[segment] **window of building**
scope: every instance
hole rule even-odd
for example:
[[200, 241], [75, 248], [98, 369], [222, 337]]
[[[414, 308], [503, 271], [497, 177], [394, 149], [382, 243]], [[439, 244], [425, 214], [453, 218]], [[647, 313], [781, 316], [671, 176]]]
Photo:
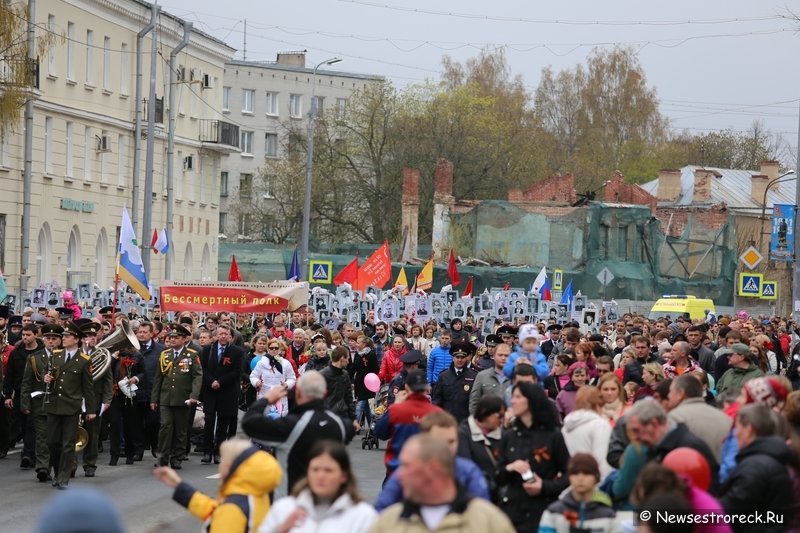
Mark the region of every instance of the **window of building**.
[[291, 117], [302, 117], [302, 95], [296, 94], [290, 94], [289, 103], [289, 109]]
[[347, 101], [345, 98], [336, 98], [336, 112], [337, 118], [339, 118], [343, 117]]
[[73, 177], [73, 158], [74, 130], [72, 122], [67, 122], [65, 130], [65, 175], [70, 178]]
[[76, 227], [74, 227], [70, 233], [68, 244], [66, 262], [67, 271], [80, 269], [80, 261], [81, 257], [80, 242]]
[[95, 283], [102, 287], [106, 286], [107, 257], [108, 247], [105, 229], [101, 229], [97, 239], [95, 251]]
[[254, 113], [254, 102], [255, 90], [243, 89], [242, 92], [242, 113]]
[[75, 80], [75, 48], [76, 28], [74, 23], [68, 21], [67, 30], [67, 80], [74, 82]]
[[[101, 161], [101, 183], [108, 183], [108, 174], [107, 170], [109, 153], [107, 151], [103, 151], [100, 155]], [[108, 135], [108, 131], [103, 130], [101, 133], [101, 139], [106, 137]], [[102, 140], [97, 140], [98, 144]]]
[[278, 93], [274, 92], [266, 92], [266, 115], [278, 115]]
[[120, 94], [124, 95], [128, 94], [129, 59], [128, 46], [126, 43], [122, 43], [120, 53], [121, 53], [120, 72]]
[[223, 87], [222, 94], [222, 109], [227, 112], [230, 108], [230, 101], [231, 87]]
[[313, 100], [316, 115], [314, 116], [321, 116], [323, 112], [324, 106], [324, 97], [316, 96], [315, 96]]
[[[54, 77], [57, 75], [56, 71], [55, 48], [51, 42], [48, 46], [47, 54], [48, 66], [48, 75]], [[48, 15], [48, 19], [47, 28], [51, 34], [51, 35], [55, 35], [56, 31], [56, 19], [54, 15]]]
[[0, 168], [7, 168], [9, 163], [8, 160], [8, 141], [4, 138], [0, 138]]
[[628, 261], [628, 248], [629, 250], [628, 241], [628, 226], [619, 227], [618, 238], [618, 250], [617, 259], [623, 261]]
[[125, 151], [126, 139], [123, 134], [119, 134], [118, 139], [118, 144], [117, 181], [118, 186], [125, 186], [125, 166], [126, 156]]
[[39, 284], [51, 282], [50, 270], [52, 262], [49, 235], [49, 227], [46, 223], [40, 230], [37, 241], [36, 270], [37, 280]]
[[276, 194], [276, 190], [277, 178], [275, 175], [264, 175], [266, 196], [271, 197], [269, 198], [274, 198]]
[[224, 212], [220, 212], [219, 215], [219, 223], [218, 232], [220, 233], [224, 233], [228, 230], [226, 230], [227, 220], [227, 213]]
[[275, 225], [275, 218], [272, 216], [267, 216], [264, 220], [263, 232], [262, 236], [263, 240], [268, 241], [274, 241]]
[[89, 181], [91, 180], [92, 164], [91, 153], [93, 141], [92, 132], [92, 128], [88, 126], [85, 127], [84, 160], [84, 180]]
[[241, 146], [242, 154], [253, 155], [253, 142], [254, 132], [247, 132], [243, 131], [241, 134]]
[[86, 39], [86, 63], [85, 82], [89, 87], [93, 86], [93, 52], [94, 48], [93, 31], [91, 30], [87, 30]]
[[249, 235], [252, 231], [252, 223], [253, 219], [252, 214], [247, 213], [245, 214], [240, 214], [239, 219], [239, 234], [245, 236]]
[[53, 171], [53, 117], [45, 117], [45, 156], [44, 158], [45, 174], [52, 175]]
[[277, 157], [277, 134], [271, 133], [267, 133], [266, 136], [265, 149], [265, 153], [266, 157]]
[[220, 197], [228, 197], [228, 172], [220, 172]]
[[250, 198], [251, 194], [252, 186], [252, 174], [240, 174], [239, 193], [240, 198]]
[[107, 91], [111, 91], [111, 41], [110, 37], [104, 37], [103, 54], [103, 89]]

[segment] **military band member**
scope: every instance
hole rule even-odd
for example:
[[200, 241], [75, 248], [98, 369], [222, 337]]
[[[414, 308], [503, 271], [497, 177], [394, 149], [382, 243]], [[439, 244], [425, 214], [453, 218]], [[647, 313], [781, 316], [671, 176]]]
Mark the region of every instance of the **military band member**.
[[179, 469], [184, 458], [190, 406], [197, 403], [202, 384], [202, 368], [198, 353], [194, 350], [185, 346], [186, 338], [192, 334], [181, 324], [172, 324], [168, 333], [169, 348], [161, 353], [159, 364], [154, 380], [151, 398], [151, 409], [160, 408], [161, 422], [158, 441], [159, 459], [157, 466], [171, 465], [175, 469]]
[[56, 324], [46, 324], [41, 328], [41, 333], [44, 340], [44, 347], [40, 350], [30, 354], [26, 362], [21, 388], [21, 410], [24, 415], [33, 417], [33, 421], [35, 433], [35, 471], [40, 482], [53, 481], [50, 472], [52, 467], [57, 468], [57, 464], [51, 463], [51, 456], [47, 441], [47, 414], [45, 410], [46, 390], [53, 391], [55, 386], [51, 383], [48, 388], [43, 378], [51, 371], [52, 353], [59, 349], [61, 343], [63, 328]]
[[44, 382], [50, 385], [49, 403], [45, 400], [45, 410], [47, 414], [47, 440], [53, 463], [57, 468], [53, 486], [63, 490], [67, 489], [75, 454], [75, 447], [83, 401], [85, 404], [85, 422], [92, 422], [96, 417], [95, 395], [90, 367], [90, 357], [82, 352], [80, 342], [84, 335], [80, 328], [73, 321], [68, 321], [62, 334], [62, 349], [52, 352], [52, 371], [44, 376]]
[[[99, 447], [101, 423], [100, 410], [108, 411], [112, 397], [112, 376], [109, 368], [101, 377], [93, 381], [93, 393], [95, 400], [97, 418], [91, 421], [85, 421], [83, 425], [88, 435], [88, 441], [83, 451], [83, 468], [85, 477], [94, 477], [96, 472]], [[84, 335], [83, 352], [91, 357], [96, 345], [99, 334], [102, 330], [101, 324], [89, 319], [82, 319], [78, 322]], [[75, 463], [73, 470], [78, 467]]]

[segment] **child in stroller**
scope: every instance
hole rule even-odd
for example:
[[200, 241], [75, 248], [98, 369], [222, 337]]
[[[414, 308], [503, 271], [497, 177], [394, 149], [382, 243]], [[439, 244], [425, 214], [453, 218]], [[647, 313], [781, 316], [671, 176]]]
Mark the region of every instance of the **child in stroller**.
[[379, 449], [379, 439], [373, 435], [373, 430], [376, 422], [387, 412], [388, 408], [389, 384], [382, 384], [377, 393], [374, 401], [374, 405], [372, 413], [373, 422], [372, 425], [367, 428], [367, 432], [362, 438], [362, 449]]

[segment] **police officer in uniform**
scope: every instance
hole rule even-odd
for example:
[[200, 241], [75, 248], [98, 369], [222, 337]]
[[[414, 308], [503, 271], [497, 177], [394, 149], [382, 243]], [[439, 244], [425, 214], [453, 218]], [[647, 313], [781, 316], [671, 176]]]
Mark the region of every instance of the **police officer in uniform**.
[[392, 380], [389, 387], [388, 404], [390, 405], [394, 403], [397, 393], [401, 391], [405, 390], [405, 385], [409, 372], [418, 369], [419, 363], [423, 356], [419, 350], [409, 350], [399, 358], [403, 364], [403, 368]]
[[475, 345], [467, 342], [459, 342], [452, 345], [449, 350], [453, 360], [449, 368], [441, 373], [434, 389], [431, 403], [450, 413], [460, 422], [469, 416], [469, 398], [471, 390], [474, 385], [477, 373], [469, 367], [468, 363], [476, 351]]
[[53, 463], [57, 467], [53, 485], [61, 490], [67, 489], [75, 454], [75, 448], [82, 405], [85, 400], [86, 422], [92, 422], [96, 417], [96, 410], [94, 389], [90, 366], [90, 357], [81, 351], [80, 342], [84, 335], [79, 326], [71, 321], [67, 321], [62, 334], [62, 348], [52, 352], [52, 371], [44, 376], [44, 382], [50, 384], [49, 404], [46, 398], [44, 407], [47, 414], [47, 440]]
[[154, 380], [151, 398], [151, 409], [160, 408], [161, 422], [158, 441], [159, 460], [156, 466], [170, 466], [174, 469], [180, 469], [184, 458], [190, 406], [197, 403], [202, 384], [202, 368], [198, 353], [185, 345], [186, 338], [192, 334], [181, 324], [173, 324], [168, 331], [169, 348], [161, 353], [159, 364]]
[[[101, 421], [100, 412], [102, 407], [103, 412], [108, 411], [112, 398], [113, 377], [108, 368], [104, 374], [93, 382], [93, 392], [95, 400], [97, 418], [91, 421], [85, 421], [83, 425], [88, 435], [88, 441], [83, 451], [83, 468], [85, 477], [94, 477], [96, 472], [100, 437]], [[102, 326], [97, 322], [87, 319], [81, 319], [75, 322], [80, 325], [81, 329], [85, 336], [84, 343], [84, 354], [91, 356], [97, 343], [98, 334], [102, 332]], [[77, 467], [77, 463], [73, 466], [73, 472]]]
[[[40, 482], [52, 481], [50, 474], [51, 467], [57, 468], [57, 464], [51, 464], [51, 456], [47, 441], [47, 415], [45, 408], [46, 397], [45, 392], [47, 388], [43, 378], [49, 371], [49, 364], [52, 360], [52, 353], [60, 347], [63, 328], [56, 324], [45, 324], [41, 329], [41, 334], [44, 340], [44, 347], [40, 350], [30, 354], [26, 362], [21, 387], [20, 401], [22, 414], [32, 417], [35, 434], [35, 471]], [[52, 392], [54, 388], [52, 383], [48, 389]]]

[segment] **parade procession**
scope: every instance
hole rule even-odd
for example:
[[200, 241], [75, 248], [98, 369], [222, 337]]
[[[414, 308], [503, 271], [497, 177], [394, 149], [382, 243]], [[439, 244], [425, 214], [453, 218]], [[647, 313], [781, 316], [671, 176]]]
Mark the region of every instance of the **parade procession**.
[[794, 230], [800, 201], [799, 71], [791, 63], [800, 38], [800, 11], [794, 2], [530, 2], [318, 0], [264, 3], [199, 0], [6, 0], [0, 14], [0, 533], [800, 533], [800, 234]]

